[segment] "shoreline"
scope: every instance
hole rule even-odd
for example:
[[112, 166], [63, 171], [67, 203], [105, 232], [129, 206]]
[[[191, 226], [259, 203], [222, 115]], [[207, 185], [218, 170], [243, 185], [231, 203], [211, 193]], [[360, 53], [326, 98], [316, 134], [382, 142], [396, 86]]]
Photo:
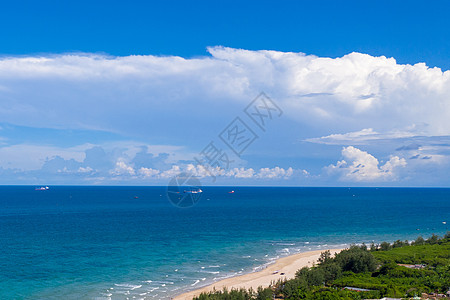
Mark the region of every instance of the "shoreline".
[[294, 278], [297, 270], [307, 266], [309, 267], [316, 263], [321, 253], [325, 251], [330, 250], [332, 255], [346, 249], [342, 247], [342, 249], [326, 249], [309, 251], [295, 254], [280, 258], [266, 268], [262, 270], [221, 280], [207, 286], [203, 287], [175, 296], [172, 300], [191, 300], [202, 293], [217, 290], [223, 290], [225, 287], [229, 290], [242, 288], [249, 289], [250, 287], [255, 290], [260, 286], [264, 287], [268, 287], [272, 281], [276, 281], [280, 279], [289, 279]]

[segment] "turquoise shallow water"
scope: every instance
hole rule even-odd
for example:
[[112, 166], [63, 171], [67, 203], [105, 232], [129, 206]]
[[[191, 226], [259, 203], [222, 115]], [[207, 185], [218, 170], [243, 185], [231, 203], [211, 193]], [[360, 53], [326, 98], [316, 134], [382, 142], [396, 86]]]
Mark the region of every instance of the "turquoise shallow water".
[[346, 245], [353, 243], [402, 239], [413, 239], [419, 235], [428, 236], [434, 233], [441, 235], [447, 231], [450, 218], [450, 189], [362, 188], [262, 188], [246, 187], [234, 188], [235, 194], [229, 194], [230, 188], [220, 187], [205, 187], [202, 197], [197, 205], [186, 210], [173, 207], [165, 197], [165, 187], [52, 187], [47, 191], [36, 191], [30, 186], [2, 186], [0, 192], [0, 299], [134, 299], [167, 299], [176, 294], [205, 285], [215, 280], [257, 270], [270, 263], [278, 257], [298, 252]]

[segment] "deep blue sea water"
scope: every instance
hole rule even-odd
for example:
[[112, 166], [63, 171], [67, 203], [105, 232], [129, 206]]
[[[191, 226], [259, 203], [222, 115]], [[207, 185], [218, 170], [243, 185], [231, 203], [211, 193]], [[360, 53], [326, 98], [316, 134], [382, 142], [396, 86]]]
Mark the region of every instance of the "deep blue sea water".
[[447, 231], [450, 220], [450, 189], [394, 188], [305, 188], [235, 187], [235, 194], [229, 194], [230, 187], [206, 187], [198, 204], [192, 208], [182, 209], [172, 206], [165, 196], [166, 187], [93, 187], [55, 186], [46, 191], [36, 191], [31, 186], [1, 186], [0, 191], [0, 299], [134, 299], [168, 299], [172, 296], [226, 277], [253, 271], [263, 267], [278, 257], [302, 251], [344, 246], [353, 243], [391, 241], [398, 239], [414, 239], [419, 235], [428, 236], [434, 233], [442, 235]]

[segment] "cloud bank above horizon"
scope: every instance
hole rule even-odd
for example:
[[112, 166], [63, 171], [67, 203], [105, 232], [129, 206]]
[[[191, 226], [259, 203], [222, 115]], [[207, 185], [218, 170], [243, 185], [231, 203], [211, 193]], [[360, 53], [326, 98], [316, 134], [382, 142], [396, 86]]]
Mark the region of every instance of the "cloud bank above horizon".
[[[266, 50], [254, 51], [222, 47], [209, 47], [209, 56], [188, 59], [174, 56], [136, 56], [118, 57], [94, 54], [73, 54], [19, 57], [4, 57], [0, 59], [0, 120], [4, 125], [0, 132], [0, 166], [4, 175], [32, 183], [42, 178], [52, 180], [64, 173], [67, 181], [105, 183], [129, 182], [159, 182], [175, 168], [190, 169], [202, 175], [191, 159], [263, 90], [284, 110], [283, 119], [267, 133], [261, 134], [259, 143], [229, 169], [218, 171], [219, 175], [228, 180], [246, 178], [248, 185], [261, 179], [287, 182], [291, 185], [313, 184], [379, 184], [396, 182], [400, 185], [415, 184], [425, 174], [434, 176], [435, 184], [448, 186], [450, 182], [442, 177], [450, 166], [450, 72], [428, 67], [424, 64], [398, 65], [394, 58], [376, 57], [355, 52], [336, 58]], [[39, 141], [26, 133], [31, 130], [50, 129], [63, 133], [56, 138]], [[89, 138], [73, 140], [63, 132], [86, 131]], [[106, 141], [98, 139], [106, 133], [111, 134]], [[13, 136], [14, 128], [22, 128], [21, 133]], [[92, 149], [97, 151], [93, 160]]]

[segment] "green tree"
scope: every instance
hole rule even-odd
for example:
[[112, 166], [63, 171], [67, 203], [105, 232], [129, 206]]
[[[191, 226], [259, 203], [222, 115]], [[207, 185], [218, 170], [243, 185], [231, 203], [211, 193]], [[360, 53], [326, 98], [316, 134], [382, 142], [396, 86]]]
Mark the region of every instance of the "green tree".
[[392, 248], [397, 248], [405, 246], [404, 242], [400, 241], [402, 240], [397, 240], [392, 244]]
[[447, 231], [443, 238], [446, 239], [450, 239], [450, 231]]
[[376, 260], [370, 252], [366, 250], [360, 249], [362, 248], [353, 245], [350, 249], [344, 250], [340, 252], [340, 253], [336, 255], [336, 261], [340, 267], [342, 271], [350, 271], [355, 273], [368, 272], [373, 272], [376, 268]]
[[387, 242], [382, 242], [380, 245], [380, 250], [383, 251], [389, 251], [387, 250], [391, 249], [391, 245]]
[[314, 268], [309, 271], [309, 272], [306, 279], [308, 284], [308, 286], [321, 286], [324, 284], [325, 280], [324, 271], [323, 272], [322, 268]]
[[308, 267], [304, 267], [296, 271], [295, 276], [295, 278], [306, 278], [306, 277], [309, 272], [309, 268]]
[[342, 272], [340, 267], [336, 262], [332, 262], [330, 263], [329, 263], [322, 268], [324, 272], [324, 279], [325, 283], [329, 284], [333, 281], [340, 277], [342, 274]]
[[321, 253], [319, 258], [318, 260], [319, 264], [324, 265], [332, 261], [331, 253], [330, 250], [326, 250], [326, 251]]
[[273, 292], [272, 289], [268, 288], [266, 288], [258, 287], [257, 291], [256, 300], [272, 300], [273, 296]]
[[426, 243], [433, 245], [438, 243], [439, 239], [439, 237], [433, 233], [431, 237], [426, 240]]
[[415, 245], [424, 245], [425, 243], [425, 241], [422, 236], [419, 236], [415, 241]]
[[299, 279], [292, 279], [294, 280], [289, 280], [285, 282], [280, 290], [280, 291], [286, 299], [303, 299], [306, 295], [308, 293], [308, 289], [305, 282], [303, 280]]

